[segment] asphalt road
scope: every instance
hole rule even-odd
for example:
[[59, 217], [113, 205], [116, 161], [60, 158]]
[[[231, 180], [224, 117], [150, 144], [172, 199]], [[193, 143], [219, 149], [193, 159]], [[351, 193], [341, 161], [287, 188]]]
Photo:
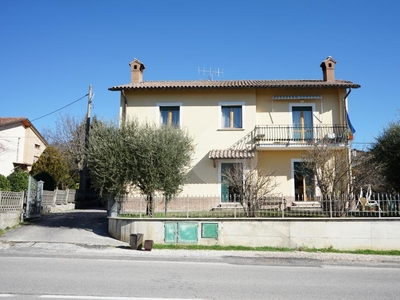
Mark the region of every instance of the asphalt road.
[[123, 246], [127, 244], [109, 237], [108, 228], [107, 212], [104, 210], [91, 210], [76, 210], [60, 213], [55, 213], [44, 215], [40, 218], [28, 220], [24, 225], [8, 231], [2, 236], [0, 236], [0, 241], [20, 243], [38, 242], [45, 243], [74, 244], [102, 245], [105, 246]]
[[106, 211], [101, 210], [77, 210], [47, 215], [7, 231], [0, 239], [0, 298], [13, 299], [118, 299], [122, 300], [179, 299], [390, 299], [396, 299], [400, 293], [400, 286], [397, 281], [400, 275], [400, 258], [391, 256], [312, 253], [300, 252], [214, 251], [165, 250], [139, 251], [131, 249], [128, 244], [116, 240], [108, 236]]

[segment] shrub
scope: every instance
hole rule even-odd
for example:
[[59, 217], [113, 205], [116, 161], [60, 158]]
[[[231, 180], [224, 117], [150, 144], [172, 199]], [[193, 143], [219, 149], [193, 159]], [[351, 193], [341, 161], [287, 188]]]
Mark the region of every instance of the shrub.
[[7, 178], [3, 175], [0, 174], [0, 190], [3, 191], [10, 191], [11, 188], [10, 183]]

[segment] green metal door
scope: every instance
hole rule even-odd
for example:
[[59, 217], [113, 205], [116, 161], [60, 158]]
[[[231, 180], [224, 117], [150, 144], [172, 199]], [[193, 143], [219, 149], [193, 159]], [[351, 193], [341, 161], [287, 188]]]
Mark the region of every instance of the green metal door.
[[164, 234], [164, 239], [165, 243], [181, 243], [185, 244], [190, 243], [198, 243], [198, 226], [197, 222], [166, 222], [164, 225], [165, 229]]
[[178, 222], [178, 243], [197, 243], [198, 239], [198, 225], [197, 223], [189, 222]]
[[164, 239], [165, 243], [176, 243], [177, 239], [177, 223], [175, 222], [166, 222], [164, 225], [165, 228], [164, 233]]

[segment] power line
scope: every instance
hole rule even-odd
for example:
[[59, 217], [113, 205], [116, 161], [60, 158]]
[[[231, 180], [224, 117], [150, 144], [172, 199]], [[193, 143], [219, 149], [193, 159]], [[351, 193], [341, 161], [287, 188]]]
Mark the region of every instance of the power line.
[[58, 109], [54, 111], [44, 115], [35, 119], [31, 120], [31, 122], [38, 120], [55, 113], [75, 103], [79, 101], [89, 95], [87, 94], [78, 99]]

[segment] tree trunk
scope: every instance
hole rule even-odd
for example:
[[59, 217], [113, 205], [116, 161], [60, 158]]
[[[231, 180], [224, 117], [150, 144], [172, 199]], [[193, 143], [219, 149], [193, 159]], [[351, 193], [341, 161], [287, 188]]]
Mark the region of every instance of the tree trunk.
[[153, 217], [154, 215], [154, 201], [153, 196], [152, 194], [148, 194], [147, 197], [147, 203], [146, 214], [149, 216]]

